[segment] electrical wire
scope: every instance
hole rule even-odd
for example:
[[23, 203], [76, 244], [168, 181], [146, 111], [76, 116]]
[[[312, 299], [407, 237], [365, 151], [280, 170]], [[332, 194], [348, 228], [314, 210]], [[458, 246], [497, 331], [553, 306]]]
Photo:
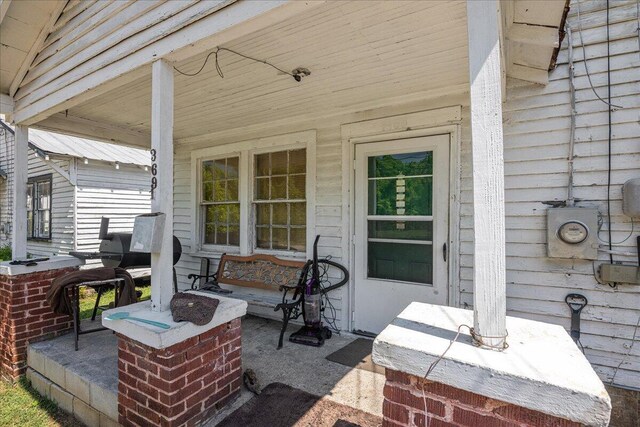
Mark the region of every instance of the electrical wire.
[[638, 48], [639, 58], [640, 56], [640, 0], [636, 0], [636, 19], [637, 23], [638, 43]]
[[228, 48], [221, 47], [217, 47], [214, 51], [210, 52], [206, 57], [204, 62], [198, 71], [194, 73], [190, 73], [184, 72], [175, 67], [173, 67], [177, 72], [183, 75], [190, 77], [196, 76], [202, 72], [211, 56], [215, 54], [215, 67], [218, 74], [221, 78], [224, 78], [224, 74], [219, 63], [219, 52], [224, 51], [229, 52], [244, 58], [267, 65], [275, 69], [284, 74], [294, 78], [299, 82], [300, 75], [289, 72], [282, 69], [273, 64], [269, 63], [268, 61], [255, 58], [249, 56], [233, 50]]
[[[619, 105], [615, 105], [602, 98], [597, 92], [592, 82], [590, 73], [588, 68], [586, 50], [582, 35], [582, 24], [580, 16], [580, 1], [576, 2], [577, 9], [577, 13], [578, 27], [579, 33], [578, 33], [582, 51], [583, 53], [583, 60], [586, 73], [590, 87], [593, 92], [598, 99], [609, 106], [614, 108], [623, 109], [624, 107]], [[609, 27], [608, 0], [607, 3], [607, 36], [609, 33]], [[608, 62], [609, 60], [609, 54], [608, 56]], [[610, 98], [610, 93], [609, 94], [609, 100]]]
[[[608, 107], [608, 159], [607, 182], [607, 214], [609, 227], [608, 229], [609, 251], [613, 249], [612, 245], [611, 214], [611, 186], [612, 164], [612, 109]], [[610, 16], [610, 1], [607, 0], [606, 5], [606, 24], [607, 46], [607, 69], [608, 105], [611, 106], [611, 78], [610, 55]], [[609, 252], [610, 263], [614, 263], [613, 254]], [[586, 56], [585, 58], [585, 67], [586, 65]]]
[[[604, 240], [600, 238], [600, 233], [603, 223], [603, 221], [599, 221], [597, 233], [597, 237], [600, 242], [607, 245], [611, 244], [614, 245], [619, 245], [626, 242], [633, 234], [635, 230], [635, 223], [632, 217], [631, 220], [631, 230], [625, 239], [622, 240], [618, 242], [604, 241]], [[610, 250], [612, 250], [611, 247]], [[610, 229], [610, 224], [609, 227]]]
[[[506, 340], [508, 333], [503, 336], [497, 337], [482, 336], [476, 333], [473, 327], [465, 324], [459, 324], [456, 334], [447, 347], [444, 352], [439, 355], [429, 366], [422, 380], [427, 380], [428, 377], [438, 364], [444, 357], [459, 337], [463, 327], [468, 329], [473, 340], [474, 344], [478, 344], [485, 347], [500, 351], [505, 350], [508, 346]], [[421, 388], [424, 406], [426, 427], [429, 427], [430, 423], [430, 418], [428, 415], [428, 409], [426, 397], [426, 384], [422, 384]], [[502, 345], [489, 345], [483, 342], [483, 338], [500, 338], [504, 340]]]
[[619, 364], [616, 367], [610, 383], [611, 384], [613, 385], [618, 371], [623, 364], [631, 353], [631, 352], [636, 341], [636, 336], [638, 329], [640, 325], [640, 317], [639, 317], [634, 330], [633, 336], [631, 340], [631, 344], [627, 352], [623, 357]]

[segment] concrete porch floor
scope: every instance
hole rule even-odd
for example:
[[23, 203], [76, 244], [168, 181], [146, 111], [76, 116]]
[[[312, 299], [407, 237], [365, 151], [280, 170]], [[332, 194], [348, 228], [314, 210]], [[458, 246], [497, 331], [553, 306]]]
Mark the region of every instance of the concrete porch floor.
[[[326, 360], [326, 356], [353, 341], [356, 337], [350, 334], [335, 335], [320, 348], [302, 346], [285, 341], [283, 349], [276, 350], [280, 322], [247, 315], [242, 321], [243, 369], [251, 368], [255, 371], [262, 387], [274, 382], [280, 382], [358, 409], [380, 416], [382, 411], [383, 389], [385, 381], [384, 375], [345, 366]], [[57, 401], [63, 410], [73, 413], [89, 426], [112, 426], [117, 418], [117, 338], [110, 330], [80, 336], [79, 351], [73, 351], [73, 335], [69, 334], [49, 341], [31, 344], [28, 350], [29, 377], [37, 390]], [[213, 427], [254, 395], [243, 387], [240, 397], [228, 407], [203, 424], [208, 427]], [[300, 326], [291, 324], [285, 338]]]

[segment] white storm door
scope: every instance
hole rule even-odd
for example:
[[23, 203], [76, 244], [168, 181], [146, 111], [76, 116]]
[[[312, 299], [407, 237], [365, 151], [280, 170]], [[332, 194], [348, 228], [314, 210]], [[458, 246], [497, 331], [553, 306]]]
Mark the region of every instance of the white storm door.
[[379, 333], [405, 308], [414, 301], [446, 305], [448, 300], [448, 276], [447, 259], [449, 196], [449, 154], [450, 134], [371, 143], [357, 144], [355, 150], [355, 275], [354, 330], [375, 334]]

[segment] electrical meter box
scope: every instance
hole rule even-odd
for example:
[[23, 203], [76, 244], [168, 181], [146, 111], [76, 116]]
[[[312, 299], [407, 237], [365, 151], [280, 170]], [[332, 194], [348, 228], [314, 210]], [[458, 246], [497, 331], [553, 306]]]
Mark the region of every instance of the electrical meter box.
[[140, 215], [135, 217], [133, 230], [130, 247], [130, 252], [156, 253], [160, 252], [162, 244], [166, 215], [163, 213], [152, 213]]
[[623, 213], [628, 216], [634, 218], [640, 218], [640, 178], [636, 178], [627, 181], [623, 186]]
[[596, 208], [588, 208], [566, 207], [564, 208], [551, 208], [547, 210], [547, 249], [548, 257], [555, 258], [584, 259], [593, 260], [597, 259], [598, 241], [597, 236], [598, 216], [598, 212]]

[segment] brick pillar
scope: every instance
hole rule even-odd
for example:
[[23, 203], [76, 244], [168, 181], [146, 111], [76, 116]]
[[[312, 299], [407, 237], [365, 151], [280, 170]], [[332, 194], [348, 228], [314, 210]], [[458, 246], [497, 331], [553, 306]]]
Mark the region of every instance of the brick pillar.
[[[542, 413], [442, 384], [430, 381], [408, 374], [392, 370], [387, 368], [383, 408], [383, 427], [396, 427], [400, 426], [419, 427], [467, 426], [471, 427], [482, 426], [509, 427], [542, 426], [567, 427], [579, 427], [581, 424]], [[425, 411], [425, 398], [427, 410]], [[429, 423], [425, 422], [428, 417]]]
[[118, 333], [118, 371], [119, 375], [118, 396], [119, 422], [124, 426], [143, 426], [150, 425], [173, 426], [192, 425], [207, 418], [238, 395], [241, 387], [241, 333], [239, 318], [164, 349], [154, 349]]
[[26, 372], [27, 350], [28, 343], [44, 340], [61, 334], [72, 328], [71, 316], [54, 314], [51, 308], [45, 300], [45, 295], [53, 280], [58, 277], [76, 270], [76, 267], [67, 268], [17, 275], [0, 275], [0, 374], [13, 380]]

